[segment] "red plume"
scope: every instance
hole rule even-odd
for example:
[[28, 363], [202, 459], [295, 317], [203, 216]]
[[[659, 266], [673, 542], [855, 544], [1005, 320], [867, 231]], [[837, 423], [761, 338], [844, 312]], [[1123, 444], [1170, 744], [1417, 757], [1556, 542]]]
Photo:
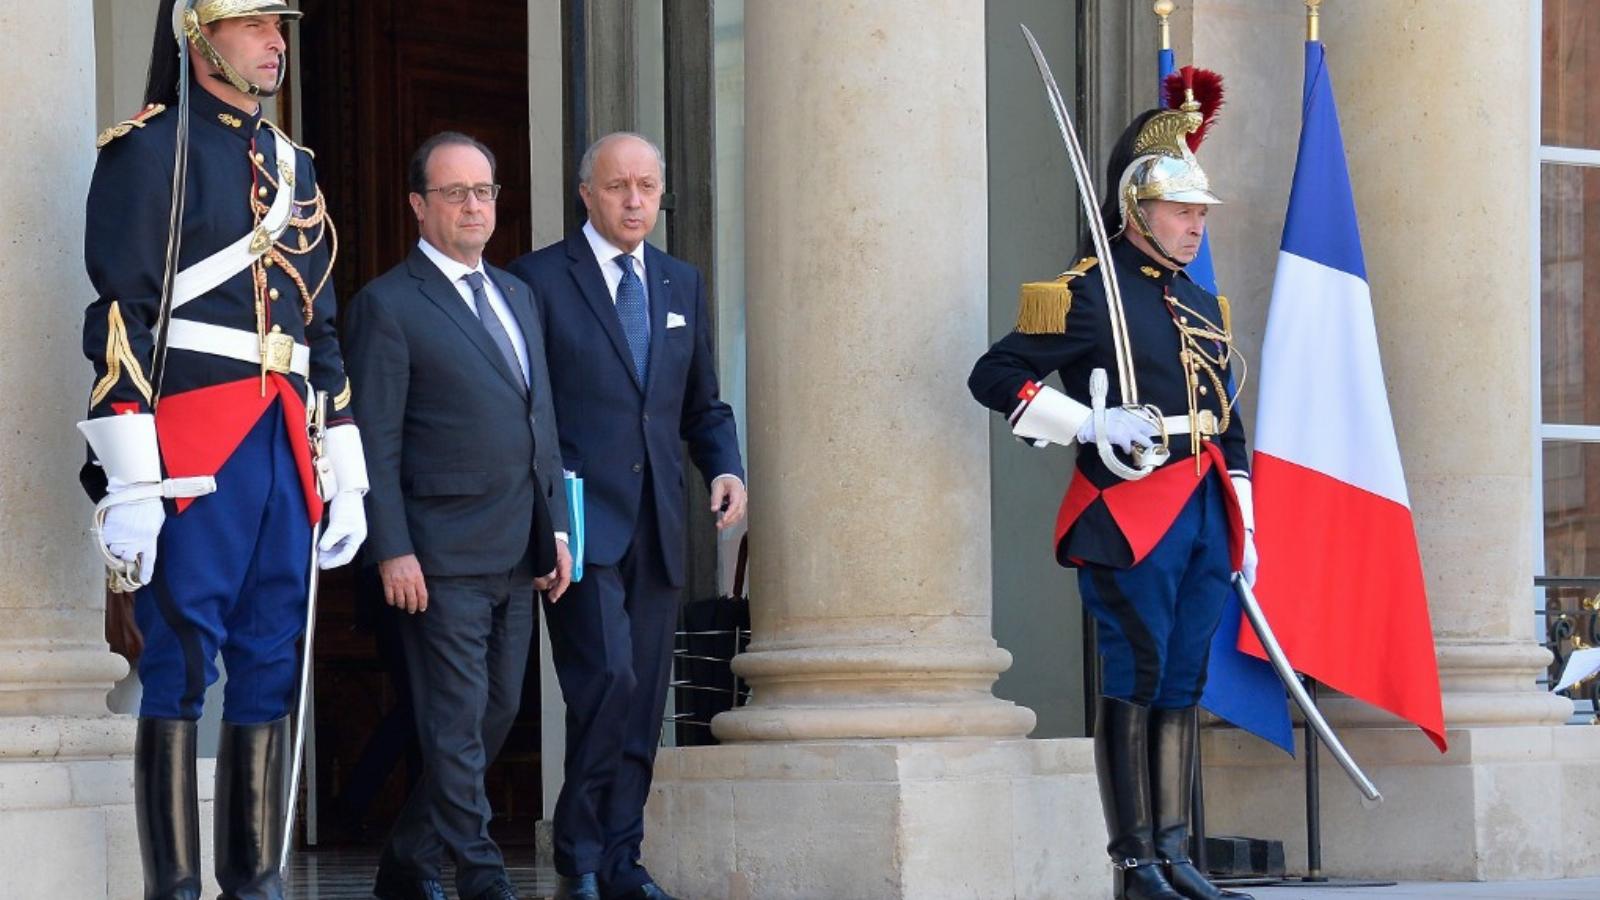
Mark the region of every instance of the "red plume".
[[1187, 66], [1168, 75], [1164, 84], [1164, 89], [1167, 108], [1178, 109], [1185, 102], [1187, 90], [1192, 90], [1195, 99], [1199, 104], [1203, 122], [1199, 129], [1186, 137], [1191, 152], [1198, 150], [1223, 103], [1224, 90], [1222, 77], [1216, 72], [1191, 66]]

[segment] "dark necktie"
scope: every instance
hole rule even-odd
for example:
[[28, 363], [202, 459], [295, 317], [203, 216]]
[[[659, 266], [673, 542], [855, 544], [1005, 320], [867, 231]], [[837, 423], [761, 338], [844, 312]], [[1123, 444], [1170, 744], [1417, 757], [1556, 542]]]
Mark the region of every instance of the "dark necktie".
[[617, 287], [615, 303], [640, 382], [644, 384], [648, 367], [649, 345], [649, 327], [645, 293], [642, 282], [634, 270], [632, 255], [623, 254], [616, 257], [615, 261], [622, 271], [622, 278]]
[[515, 377], [517, 384], [525, 390], [526, 385], [521, 364], [516, 354], [510, 338], [488, 299], [482, 273], [474, 271], [463, 276], [472, 291], [477, 314], [489, 336], [502, 355]]

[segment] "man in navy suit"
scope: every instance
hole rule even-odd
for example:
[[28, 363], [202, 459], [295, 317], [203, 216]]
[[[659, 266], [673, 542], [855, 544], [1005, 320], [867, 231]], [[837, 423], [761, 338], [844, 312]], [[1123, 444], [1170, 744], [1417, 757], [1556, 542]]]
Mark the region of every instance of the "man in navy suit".
[[508, 269], [531, 285], [541, 320], [565, 467], [585, 478], [586, 554], [584, 574], [561, 603], [546, 606], [554, 660], [567, 709], [565, 780], [554, 815], [554, 854], [561, 882], [557, 897], [578, 900], [670, 900], [639, 862], [643, 819], [670, 673], [678, 594], [684, 583], [686, 536], [683, 445], [709, 486], [719, 529], [735, 525], [745, 517], [746, 493], [733, 411], [719, 398], [703, 278], [693, 267], [643, 242], [657, 221], [665, 170], [660, 150], [638, 134], [614, 133], [592, 144], [580, 164], [580, 193], [589, 213], [583, 229], [512, 263]]

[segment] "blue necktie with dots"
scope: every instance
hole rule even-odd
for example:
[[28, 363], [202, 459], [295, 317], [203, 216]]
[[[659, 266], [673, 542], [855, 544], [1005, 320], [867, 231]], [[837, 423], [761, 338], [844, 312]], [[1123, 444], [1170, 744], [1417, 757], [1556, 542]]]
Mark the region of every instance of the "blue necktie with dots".
[[615, 304], [635, 366], [635, 370], [642, 385], [645, 381], [648, 366], [649, 346], [649, 323], [644, 287], [633, 266], [633, 256], [626, 254], [616, 256], [615, 261], [622, 271], [622, 277], [617, 289]]

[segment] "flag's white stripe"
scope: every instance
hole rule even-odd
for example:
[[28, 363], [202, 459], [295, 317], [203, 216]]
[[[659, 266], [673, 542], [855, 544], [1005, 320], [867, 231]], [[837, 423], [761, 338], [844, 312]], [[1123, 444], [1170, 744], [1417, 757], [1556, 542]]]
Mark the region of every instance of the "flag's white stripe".
[[1256, 426], [1256, 450], [1325, 474], [1410, 508], [1382, 370], [1369, 287], [1358, 277], [1287, 252], [1280, 252], [1263, 346]]

